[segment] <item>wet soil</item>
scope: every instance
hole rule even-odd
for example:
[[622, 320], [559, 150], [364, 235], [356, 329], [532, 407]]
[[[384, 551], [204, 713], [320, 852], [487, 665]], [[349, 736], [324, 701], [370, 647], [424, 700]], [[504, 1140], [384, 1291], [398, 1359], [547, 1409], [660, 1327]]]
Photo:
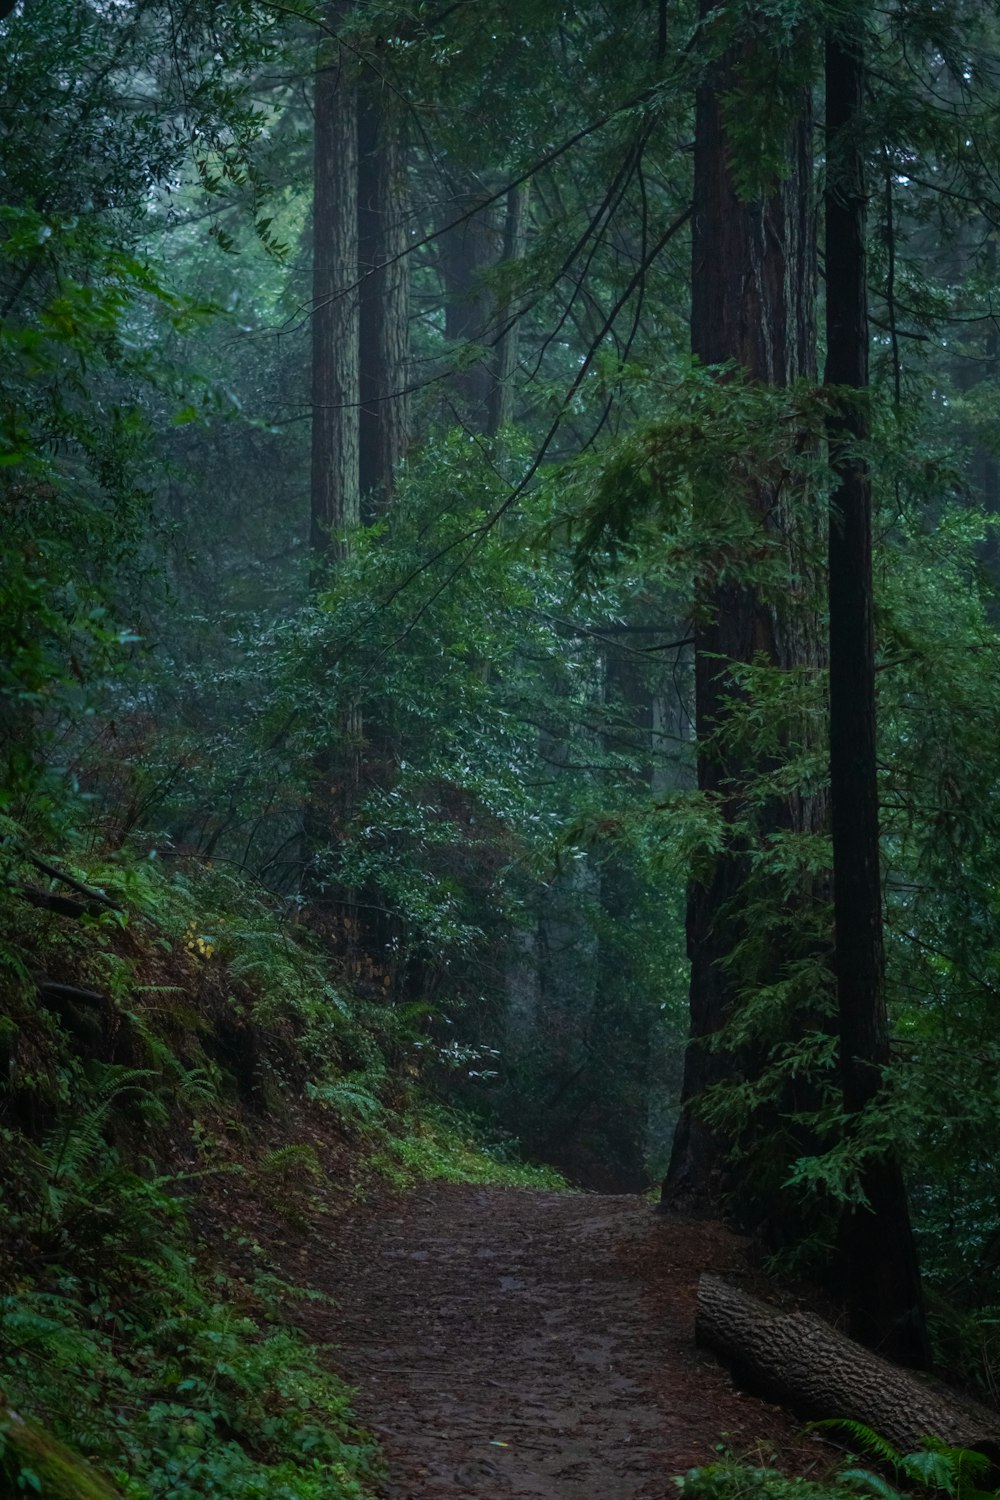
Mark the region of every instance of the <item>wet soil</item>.
[[740, 1269], [743, 1244], [717, 1225], [660, 1217], [638, 1198], [433, 1184], [379, 1206], [379, 1210], [340, 1223], [324, 1245], [320, 1225], [309, 1250], [309, 1281], [333, 1298], [333, 1305], [315, 1304], [308, 1315], [308, 1335], [332, 1349], [335, 1362], [357, 1388], [356, 1408], [383, 1444], [391, 1471], [385, 1494], [393, 1500], [662, 1500], [677, 1493], [671, 1477], [717, 1456], [718, 1446], [801, 1473], [822, 1465], [815, 1446], [781, 1410], [735, 1391], [727, 1373], [693, 1341], [697, 1276]]

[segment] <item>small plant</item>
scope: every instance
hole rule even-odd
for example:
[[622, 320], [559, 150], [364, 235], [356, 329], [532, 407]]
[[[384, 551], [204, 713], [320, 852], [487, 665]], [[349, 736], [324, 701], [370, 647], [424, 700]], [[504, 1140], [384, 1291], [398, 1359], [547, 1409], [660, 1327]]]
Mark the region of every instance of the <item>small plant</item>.
[[909, 1493], [915, 1490], [952, 1497], [956, 1500], [995, 1500], [997, 1489], [984, 1487], [994, 1466], [992, 1460], [982, 1452], [948, 1444], [932, 1436], [924, 1437], [920, 1451], [903, 1455], [886, 1439], [862, 1423], [845, 1419], [831, 1419], [812, 1424], [814, 1429], [842, 1433], [883, 1470], [891, 1471], [897, 1482], [893, 1485], [879, 1472], [855, 1466], [840, 1470], [838, 1482], [885, 1500], [898, 1500], [901, 1491]]
[[309, 1222], [309, 1209], [319, 1185], [323, 1183], [325, 1176], [315, 1149], [308, 1144], [291, 1144], [267, 1153], [258, 1164], [255, 1174], [263, 1194], [291, 1227], [304, 1231]]
[[931, 1436], [924, 1439], [920, 1451], [903, 1455], [889, 1441], [862, 1423], [845, 1419], [832, 1419], [811, 1423], [807, 1430], [840, 1434], [872, 1462], [873, 1468], [861, 1467], [856, 1460], [838, 1469], [830, 1479], [821, 1482], [786, 1476], [775, 1468], [753, 1465], [730, 1458], [692, 1470], [674, 1480], [687, 1500], [845, 1500], [845, 1495], [892, 1500], [915, 1494], [952, 1500], [996, 1500], [1000, 1490], [986, 1487], [994, 1462], [984, 1453], [951, 1445]]
[[713, 1464], [690, 1470], [686, 1475], [676, 1477], [674, 1481], [685, 1500], [845, 1500], [844, 1490], [835, 1482], [821, 1482], [786, 1476], [774, 1468], [749, 1465], [727, 1458]]

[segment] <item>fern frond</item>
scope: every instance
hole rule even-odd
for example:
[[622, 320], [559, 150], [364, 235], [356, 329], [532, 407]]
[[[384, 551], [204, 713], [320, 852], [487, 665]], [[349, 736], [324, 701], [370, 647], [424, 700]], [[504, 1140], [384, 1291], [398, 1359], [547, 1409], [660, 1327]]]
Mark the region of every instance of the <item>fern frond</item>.
[[900, 1500], [900, 1492], [880, 1474], [862, 1469], [847, 1469], [837, 1474], [837, 1483], [851, 1487], [860, 1487], [862, 1491], [875, 1496], [879, 1500]]
[[109, 1075], [99, 1086], [95, 1102], [82, 1114], [72, 1115], [48, 1136], [41, 1149], [47, 1168], [46, 1174], [51, 1182], [76, 1177], [89, 1160], [104, 1147], [104, 1127], [113, 1105], [125, 1094], [131, 1092], [148, 1092], [148, 1080], [155, 1076], [149, 1069], [108, 1068]]
[[878, 1462], [897, 1469], [903, 1462], [903, 1455], [886, 1439], [863, 1423], [848, 1418], [831, 1418], [810, 1423], [806, 1430], [832, 1431], [842, 1433], [862, 1452], [873, 1458]]
[[924, 1451], [906, 1455], [899, 1466], [899, 1470], [902, 1475], [925, 1488], [939, 1490], [948, 1495], [955, 1495], [959, 1487], [959, 1468], [951, 1455], [942, 1451]]
[[310, 1178], [317, 1180], [322, 1178], [323, 1173], [315, 1148], [306, 1144], [292, 1144], [267, 1152], [258, 1165], [258, 1172], [265, 1176], [280, 1176], [292, 1174]]
[[924, 1448], [930, 1453], [939, 1454], [950, 1460], [958, 1472], [965, 1476], [985, 1477], [992, 1469], [992, 1461], [986, 1454], [978, 1450], [955, 1446], [933, 1436], [927, 1436], [921, 1439]]

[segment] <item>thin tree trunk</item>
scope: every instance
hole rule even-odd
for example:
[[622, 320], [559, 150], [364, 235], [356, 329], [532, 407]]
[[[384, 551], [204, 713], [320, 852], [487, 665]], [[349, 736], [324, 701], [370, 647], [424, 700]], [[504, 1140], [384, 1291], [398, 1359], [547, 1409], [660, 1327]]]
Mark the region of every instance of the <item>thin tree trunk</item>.
[[[727, 1189], [726, 1163], [729, 1147], [698, 1116], [697, 1103], [706, 1089], [733, 1076], [734, 1058], [705, 1044], [724, 1027], [735, 1001], [735, 980], [726, 963], [746, 933], [743, 911], [749, 867], [748, 850], [734, 827], [745, 814], [745, 788], [763, 768], [750, 762], [745, 748], [723, 740], [738, 692], [729, 666], [762, 658], [777, 669], [822, 665], [824, 654], [814, 589], [794, 585], [793, 576], [809, 544], [795, 535], [794, 507], [772, 484], [747, 482], [745, 500], [765, 540], [779, 541], [791, 559], [784, 600], [766, 599], [742, 583], [701, 585], [695, 632], [695, 693], [699, 789], [719, 807], [730, 832], [707, 877], [690, 883], [687, 920], [691, 1020], [679, 1118], [663, 1192], [664, 1204], [716, 1211]], [[737, 56], [731, 54], [710, 65], [697, 93], [692, 238], [692, 350], [704, 366], [735, 362], [748, 380], [779, 388], [815, 373], [815, 208], [812, 189], [811, 106], [806, 88], [787, 140], [787, 176], [763, 198], [750, 202], [738, 195], [731, 168], [732, 145], [727, 136], [721, 100], [732, 86]], [[814, 832], [823, 826], [826, 808], [822, 796], [774, 799], [762, 818], [775, 831]], [[716, 9], [715, 0], [702, 0], [701, 15], [707, 23]]]
[[[408, 323], [409, 281], [406, 156], [401, 130], [401, 115], [383, 79], [370, 72], [361, 80], [357, 91], [359, 148], [357, 194], [360, 276], [359, 385], [359, 477], [362, 521], [370, 524], [390, 509], [407, 441], [409, 328]], [[373, 885], [352, 894], [350, 944], [361, 954], [385, 954], [401, 934]], [[363, 749], [357, 772], [357, 796], [393, 777], [396, 755], [386, 724], [370, 712], [363, 725], [357, 714], [355, 737]]]
[[[829, 555], [831, 776], [837, 975], [843, 1097], [846, 1115], [859, 1116], [884, 1089], [883, 1070], [889, 1060], [889, 1036], [884, 987], [876, 742], [870, 474], [865, 460], [851, 446], [867, 438], [868, 326], [865, 241], [864, 96], [864, 43], [832, 34], [826, 43], [827, 177], [826, 199], [827, 385], [859, 393], [838, 397], [828, 431], [837, 484], [831, 502]], [[848, 1210], [843, 1224], [845, 1289], [852, 1336], [903, 1363], [924, 1366], [928, 1354], [919, 1272], [901, 1169], [893, 1152], [869, 1159], [860, 1176], [868, 1204]]]

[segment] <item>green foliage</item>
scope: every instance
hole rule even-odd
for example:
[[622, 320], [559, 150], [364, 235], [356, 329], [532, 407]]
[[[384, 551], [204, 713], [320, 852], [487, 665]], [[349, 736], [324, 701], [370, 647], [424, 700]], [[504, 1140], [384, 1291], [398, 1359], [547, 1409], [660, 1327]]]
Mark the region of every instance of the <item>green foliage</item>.
[[[5, 646], [0, 676], [1, 807], [47, 832], [78, 817], [80, 783], [87, 774], [95, 709], [106, 700], [111, 676], [126, 671], [140, 637], [149, 585], [149, 507], [154, 461], [149, 417], [158, 400], [176, 411], [182, 378], [164, 352], [205, 319], [205, 303], [170, 290], [149, 256], [149, 227], [187, 169], [197, 170], [207, 191], [260, 202], [265, 186], [252, 154], [268, 118], [247, 95], [246, 80], [278, 38], [272, 17], [249, 0], [210, 17], [156, 3], [107, 8], [45, 1], [6, 20], [0, 38], [11, 123], [0, 144], [0, 291], [3, 307], [0, 359], [0, 550], [3, 556], [0, 625]], [[206, 382], [189, 374], [183, 384], [189, 389]]]
[[882, 1474], [854, 1467], [843, 1468], [838, 1475], [838, 1482], [855, 1490], [880, 1496], [884, 1500], [895, 1500], [901, 1490], [905, 1493], [916, 1491], [953, 1497], [957, 1500], [985, 1500], [997, 1492], [983, 1488], [993, 1469], [992, 1459], [985, 1453], [951, 1445], [932, 1437], [924, 1438], [920, 1451], [903, 1455], [882, 1437], [861, 1423], [844, 1419], [831, 1419], [811, 1425], [818, 1430], [829, 1430], [844, 1437], [865, 1456], [875, 1461], [881, 1469], [892, 1471], [900, 1490], [888, 1484]]
[[491, 1140], [487, 1133], [477, 1132], [472, 1121], [451, 1110], [427, 1109], [405, 1121], [405, 1134], [392, 1134], [368, 1159], [368, 1163], [400, 1189], [428, 1180], [560, 1191], [567, 1187], [565, 1179], [552, 1168], [527, 1163], [519, 1159], [516, 1142]]
[[[902, 1455], [888, 1441], [862, 1423], [843, 1419], [831, 1419], [810, 1424], [810, 1430], [827, 1431], [845, 1440], [878, 1467], [869, 1470], [852, 1463], [841, 1466], [832, 1478], [817, 1483], [800, 1477], [789, 1478], [774, 1468], [754, 1467], [732, 1460], [693, 1470], [675, 1482], [689, 1500], [833, 1500], [846, 1494], [880, 1500], [900, 1500], [901, 1495], [947, 1496], [957, 1500], [989, 1500], [997, 1491], [982, 1487], [992, 1470], [991, 1458], [981, 1452], [948, 1445], [929, 1436], [918, 1452]], [[886, 1470], [893, 1475], [894, 1483], [885, 1477]]]
[[[563, 495], [571, 501], [562, 518], [573, 529], [578, 579], [586, 581], [620, 561], [656, 558], [658, 567], [668, 571], [673, 586], [688, 594], [694, 584], [754, 586], [766, 600], [806, 583], [822, 556], [824, 503], [828, 480], [816, 446], [822, 433], [828, 397], [804, 380], [784, 390], [724, 377], [736, 372], [695, 367], [684, 370], [660, 396], [657, 417], [631, 427], [619, 440], [573, 465], [564, 478]], [[766, 491], [769, 485], [782, 495], [781, 525], [767, 524], [748, 501], [748, 493]]]
[[800, 1477], [787, 1477], [774, 1468], [745, 1465], [733, 1460], [725, 1460], [711, 1465], [691, 1470], [685, 1476], [676, 1478], [674, 1482], [686, 1500], [839, 1500], [843, 1500], [844, 1491], [835, 1484], [813, 1481]]
[[[568, 558], [539, 559], [524, 548], [553, 502], [542, 494], [522, 520], [492, 527], [488, 519], [505, 494], [500, 475], [464, 434], [452, 432], [429, 442], [410, 466], [388, 518], [355, 538], [352, 557], [339, 566], [316, 603], [274, 634], [276, 670], [269, 721], [286, 727], [279, 756], [298, 766], [313, 828], [332, 831], [313, 840], [305, 889], [336, 908], [338, 892], [351, 891], [357, 908], [326, 918], [343, 981], [382, 1005], [387, 1025], [422, 1076], [442, 1091], [516, 1126], [534, 1154], [563, 1133], [562, 1116], [547, 1118], [539, 1095], [559, 1086], [537, 1075], [553, 1063], [544, 1034], [505, 1046], [508, 953], [537, 924], [578, 923], [581, 930], [578, 1017], [561, 1022], [575, 1049], [556, 1065], [581, 1081], [563, 1096], [565, 1114], [613, 1115], [614, 1076], [624, 1087], [632, 1064], [624, 1038], [641, 1041], [676, 995], [675, 926], [663, 928], [662, 911], [675, 909], [676, 875], [655, 828], [648, 788], [636, 774], [634, 710], [603, 684], [609, 647], [632, 585], [596, 590], [586, 603], [574, 597]], [[360, 724], [362, 775], [346, 806], [324, 795], [315, 767], [325, 747], [339, 745], [348, 722]], [[585, 957], [601, 944], [618, 955], [614, 987], [606, 985], [606, 1012], [587, 1014]], [[314, 1095], [363, 1125], [373, 1109], [348, 1078]], [[640, 1163], [644, 1084], [638, 1081], [628, 1103], [632, 1139], [613, 1146], [596, 1134], [591, 1153], [619, 1149]], [[600, 900], [580, 895], [627, 881], [634, 895], [612, 917]], [[631, 653], [642, 665], [642, 692], [654, 692], [663, 668]], [[606, 1066], [617, 1034], [620, 1062], [602, 1079], [598, 1057]], [[571, 987], [569, 971], [552, 965], [552, 983]], [[687, 752], [669, 747], [661, 763], [685, 762]], [[428, 558], [426, 536], [433, 526], [435, 554]]]
[[315, 1354], [290, 1329], [272, 1325], [247, 1307], [246, 1289], [197, 1257], [176, 1183], [96, 1168], [89, 1174], [77, 1168], [69, 1206], [98, 1204], [99, 1222], [58, 1205], [58, 1235], [53, 1233], [52, 1213], [36, 1225], [5, 1214], [5, 1232], [36, 1247], [31, 1270], [0, 1303], [0, 1374], [11, 1401], [28, 1410], [45, 1412], [60, 1436], [94, 1456], [130, 1497], [197, 1496], [210, 1491], [233, 1497], [321, 1496], [335, 1483], [345, 1495], [360, 1497], [373, 1473], [374, 1451], [353, 1429], [343, 1385], [319, 1367]]
[[[86, 1452], [130, 1500], [187, 1500], [205, 1494], [278, 1500], [339, 1494], [361, 1500], [376, 1473], [376, 1452], [352, 1421], [347, 1393], [287, 1323], [290, 1290], [240, 1279], [192, 1228], [189, 1208], [199, 1180], [237, 1167], [225, 1142], [245, 1061], [215, 1066], [211, 1049], [255, 993], [227, 975], [218, 953], [243, 930], [260, 936], [276, 918], [247, 892], [243, 910], [217, 906], [221, 890], [235, 901], [235, 881], [166, 872], [159, 861], [118, 859], [104, 869], [76, 867], [74, 877], [94, 885], [107, 874], [123, 909], [65, 934], [56, 918], [5, 900], [9, 962], [30, 971], [42, 957], [47, 969], [107, 984], [120, 1052], [150, 1053], [173, 1064], [153, 1069], [106, 1060], [99, 1045], [81, 1051], [68, 1014], [56, 1023], [27, 991], [15, 1009], [9, 1045], [18, 1064], [3, 1091], [7, 1122], [45, 1111], [45, 1129], [5, 1125], [0, 1180], [0, 1381], [13, 1409], [41, 1418], [57, 1440]], [[332, 1078], [337, 1062], [327, 1049], [334, 1030], [317, 1031], [319, 1001], [303, 999], [316, 956], [288, 939], [253, 974], [274, 989], [247, 1031], [268, 1040], [277, 1090], [294, 1035], [314, 1029], [317, 1062]], [[262, 1155], [243, 1179], [290, 1223], [304, 1222], [322, 1173], [313, 1147], [291, 1144]], [[8, 1438], [8, 1458], [42, 1494], [63, 1495], [54, 1473], [64, 1451], [33, 1426], [39, 1462]], [[159, 1166], [179, 1130], [206, 1166], [166, 1173]], [[157, 953], [174, 984], [140, 984], [155, 968]], [[189, 935], [205, 928], [218, 940], [209, 953]]]

